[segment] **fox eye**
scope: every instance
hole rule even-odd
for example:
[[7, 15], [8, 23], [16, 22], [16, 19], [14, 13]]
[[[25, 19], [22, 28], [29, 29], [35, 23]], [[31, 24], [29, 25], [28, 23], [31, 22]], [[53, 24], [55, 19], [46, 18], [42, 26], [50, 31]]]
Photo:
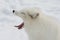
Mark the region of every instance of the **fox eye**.
[[37, 13], [36, 16], [39, 16], [39, 13]]
[[24, 11], [23, 13], [22, 11], [21, 14], [25, 15]]

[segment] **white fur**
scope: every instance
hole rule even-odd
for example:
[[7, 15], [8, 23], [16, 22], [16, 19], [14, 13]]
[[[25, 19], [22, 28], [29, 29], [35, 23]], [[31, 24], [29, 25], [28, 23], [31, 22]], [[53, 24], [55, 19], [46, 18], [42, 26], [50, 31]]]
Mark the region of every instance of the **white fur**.
[[[15, 11], [15, 14], [23, 19], [25, 24], [24, 26], [26, 30], [26, 31], [28, 34], [30, 40], [60, 40], [60, 34], [59, 30], [60, 32], [60, 27], [59, 22], [58, 24], [55, 20], [54, 22], [54, 19], [48, 16], [44, 15], [40, 9], [38, 8], [27, 8], [23, 9], [19, 11]], [[40, 15], [36, 18], [34, 18], [38, 12], [39, 14]], [[29, 15], [32, 15], [33, 17], [32, 19]]]

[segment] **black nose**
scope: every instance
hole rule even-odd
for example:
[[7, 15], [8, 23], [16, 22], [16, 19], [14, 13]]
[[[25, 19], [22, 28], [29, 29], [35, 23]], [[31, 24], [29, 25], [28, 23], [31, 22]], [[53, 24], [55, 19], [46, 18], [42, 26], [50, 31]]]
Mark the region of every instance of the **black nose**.
[[15, 11], [16, 10], [11, 11], [14, 13]]

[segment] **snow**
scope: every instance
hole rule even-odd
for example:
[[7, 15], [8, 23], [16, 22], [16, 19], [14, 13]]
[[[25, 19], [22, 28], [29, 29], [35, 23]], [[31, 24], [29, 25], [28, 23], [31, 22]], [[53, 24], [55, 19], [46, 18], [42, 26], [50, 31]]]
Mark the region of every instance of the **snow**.
[[54, 17], [58, 20], [60, 20], [60, 0], [0, 0], [0, 40], [28, 40], [28, 38], [27, 34], [24, 29], [24, 28], [20, 30], [19, 30], [13, 26], [20, 24], [22, 21], [22, 19], [12, 13], [12, 11], [13, 9], [18, 10], [19, 10], [26, 7], [32, 7], [36, 6], [41, 8], [45, 14], [49, 15], [50, 16]]

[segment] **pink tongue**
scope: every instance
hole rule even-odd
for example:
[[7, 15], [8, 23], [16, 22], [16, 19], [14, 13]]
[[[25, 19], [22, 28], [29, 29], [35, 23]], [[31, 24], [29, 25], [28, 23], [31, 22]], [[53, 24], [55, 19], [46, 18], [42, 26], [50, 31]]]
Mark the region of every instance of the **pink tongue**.
[[19, 25], [14, 27], [18, 27], [18, 29], [22, 29], [23, 25], [24, 27], [24, 22], [23, 22]]

